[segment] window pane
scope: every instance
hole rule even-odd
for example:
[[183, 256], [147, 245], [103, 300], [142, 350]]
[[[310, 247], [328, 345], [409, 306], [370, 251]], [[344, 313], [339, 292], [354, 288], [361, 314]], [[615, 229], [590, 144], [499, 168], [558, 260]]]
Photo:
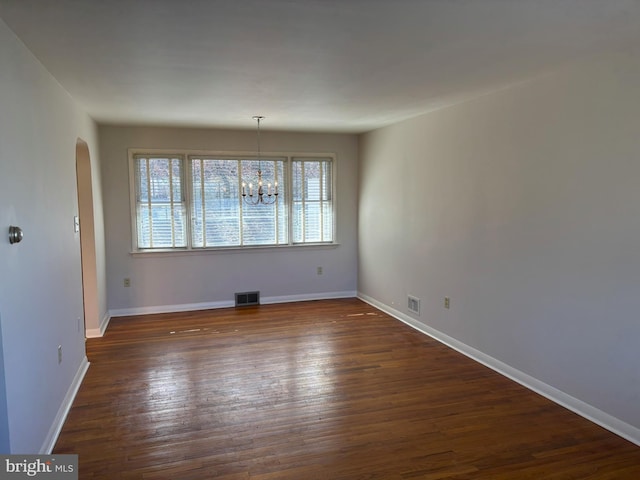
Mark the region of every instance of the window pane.
[[323, 210], [323, 216], [322, 220], [323, 226], [323, 236], [321, 241], [326, 242], [334, 242], [333, 227], [333, 208], [332, 203], [326, 203]]
[[137, 157], [136, 162], [137, 223], [138, 243], [138, 248], [169, 248], [186, 246], [186, 237], [184, 201], [182, 191], [181, 159], [175, 158]]
[[192, 202], [191, 206], [192, 220], [192, 247], [204, 247], [204, 216], [202, 178], [202, 161], [193, 159], [191, 163], [192, 185]]
[[[263, 160], [259, 162], [254, 160], [242, 160], [242, 180], [245, 185], [246, 200], [242, 202], [242, 211], [243, 245], [271, 245], [287, 243], [287, 214], [284, 181], [284, 162], [280, 160]], [[258, 200], [258, 190], [259, 186], [258, 169], [262, 172], [263, 199], [269, 204], [261, 203], [251, 204], [246, 201], [254, 202]], [[274, 196], [277, 185], [278, 195], [276, 200]]]
[[314, 160], [310, 159], [294, 160], [292, 167], [292, 183], [293, 198], [292, 202], [293, 222], [293, 243], [333, 242], [333, 220], [331, 160], [327, 159]]
[[320, 204], [315, 202], [307, 202], [304, 206], [304, 230], [305, 234], [304, 241], [309, 242], [317, 242], [321, 241], [322, 220]]
[[238, 160], [229, 160], [206, 158], [204, 159], [192, 159], [193, 203], [192, 207], [193, 225], [193, 247], [234, 246], [240, 245], [240, 212], [238, 188]]

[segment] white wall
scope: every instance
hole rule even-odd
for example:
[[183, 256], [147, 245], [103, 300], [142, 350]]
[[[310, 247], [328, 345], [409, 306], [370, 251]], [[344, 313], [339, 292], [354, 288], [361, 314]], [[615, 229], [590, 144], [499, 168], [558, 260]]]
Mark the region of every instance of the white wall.
[[[86, 366], [84, 343], [82, 289], [79, 236], [73, 229], [73, 217], [78, 214], [75, 165], [76, 142], [79, 136], [88, 143], [96, 177], [94, 194], [96, 223], [102, 220], [96, 128], [94, 122], [82, 112], [68, 95], [4, 24], [0, 21], [0, 186], [0, 307], [4, 372], [10, 451], [16, 453], [37, 453], [49, 449], [62, 419], [73, 389]], [[100, 305], [106, 315], [104, 276], [104, 241], [100, 237], [104, 228], [99, 223], [96, 227], [96, 250], [102, 258], [99, 262]], [[19, 225], [24, 231], [24, 241], [10, 246], [7, 235], [9, 225]], [[63, 347], [63, 361], [58, 365], [57, 346]]]
[[[262, 300], [317, 298], [329, 296], [355, 295], [357, 278], [357, 221], [357, 137], [353, 135], [314, 134], [273, 132], [263, 129], [261, 137], [262, 152], [328, 152], [337, 154], [337, 230], [339, 247], [303, 247], [216, 252], [191, 253], [186, 255], [132, 255], [128, 167], [128, 148], [197, 149], [227, 151], [254, 151], [256, 147], [256, 130], [242, 131], [104, 126], [99, 127], [105, 199], [105, 226], [107, 233], [107, 282], [109, 310], [114, 314], [171, 310], [223, 305], [234, 301], [234, 292], [260, 290]], [[131, 278], [131, 287], [123, 287], [123, 278]], [[323, 275], [317, 275], [316, 266], [323, 266]]]
[[[640, 213], [640, 58], [630, 53], [595, 59], [522, 85], [362, 135], [360, 145], [359, 246], [359, 291], [364, 297], [408, 317], [407, 293], [420, 297], [422, 310], [418, 321], [585, 403], [623, 423], [630, 437], [640, 432]], [[451, 297], [451, 309], [443, 309], [443, 297]]]

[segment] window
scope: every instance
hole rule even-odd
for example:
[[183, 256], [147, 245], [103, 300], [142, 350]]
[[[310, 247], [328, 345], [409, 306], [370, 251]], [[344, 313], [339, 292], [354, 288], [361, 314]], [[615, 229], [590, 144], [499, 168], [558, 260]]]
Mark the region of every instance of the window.
[[333, 217], [331, 161], [326, 159], [295, 159], [292, 163], [292, 181], [293, 243], [322, 242], [331, 242], [333, 238]]
[[279, 245], [288, 243], [286, 196], [286, 190], [283, 185], [285, 161], [281, 160], [261, 160], [260, 164], [264, 177], [279, 182], [279, 197], [276, 203], [269, 205], [244, 205], [241, 194], [242, 182], [257, 184], [253, 174], [260, 168], [256, 160], [225, 159], [207, 156], [190, 158], [192, 195], [191, 211], [192, 225], [192, 248], [213, 247]]
[[135, 165], [136, 204], [137, 232], [137, 245], [139, 249], [169, 248], [186, 247], [186, 240], [185, 200], [183, 184], [183, 158], [172, 156], [161, 157], [151, 156], [136, 156], [134, 161]]
[[[178, 154], [161, 154], [133, 153], [130, 158], [132, 184], [132, 205], [134, 236], [134, 250], [139, 251], [185, 249], [192, 250], [211, 248], [271, 246], [329, 243], [334, 243], [333, 155], [298, 157], [284, 154], [280, 157], [262, 158], [259, 163], [255, 158], [212, 154], [191, 154], [185, 151]], [[274, 204], [247, 205], [241, 196], [243, 183], [255, 185], [258, 168], [262, 170], [265, 181], [277, 181], [279, 196]]]

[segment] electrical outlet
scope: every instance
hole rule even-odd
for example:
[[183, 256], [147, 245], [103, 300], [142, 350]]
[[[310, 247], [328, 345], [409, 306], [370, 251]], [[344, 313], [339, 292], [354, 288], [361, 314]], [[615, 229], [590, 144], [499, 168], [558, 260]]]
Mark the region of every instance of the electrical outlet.
[[444, 297], [444, 308], [449, 309], [450, 307], [450, 298], [448, 297]]
[[317, 268], [317, 275], [322, 275], [323, 273], [323, 267], [319, 266]]
[[124, 287], [128, 287], [127, 288], [131, 286], [131, 279], [129, 278], [124, 278], [123, 285], [124, 283]]
[[58, 364], [61, 364], [62, 362], [62, 347], [60, 344], [58, 347]]
[[409, 295], [408, 296], [408, 300], [407, 307], [409, 311], [415, 314], [420, 315], [420, 299], [416, 297]]

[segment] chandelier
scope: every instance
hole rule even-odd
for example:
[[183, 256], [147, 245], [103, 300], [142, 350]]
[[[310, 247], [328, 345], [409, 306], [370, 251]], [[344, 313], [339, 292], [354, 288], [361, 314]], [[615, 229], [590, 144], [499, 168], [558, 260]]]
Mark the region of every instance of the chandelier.
[[271, 183], [267, 183], [265, 193], [265, 187], [263, 182], [261, 166], [260, 131], [260, 122], [266, 117], [262, 116], [253, 116], [252, 118], [257, 121], [257, 136], [258, 156], [257, 187], [254, 191], [254, 187], [253, 183], [246, 184], [246, 182], [242, 181], [242, 196], [245, 202], [246, 203], [252, 205], [264, 204], [268, 205], [273, 204], [277, 201], [278, 195], [278, 182], [274, 181], [273, 187]]

